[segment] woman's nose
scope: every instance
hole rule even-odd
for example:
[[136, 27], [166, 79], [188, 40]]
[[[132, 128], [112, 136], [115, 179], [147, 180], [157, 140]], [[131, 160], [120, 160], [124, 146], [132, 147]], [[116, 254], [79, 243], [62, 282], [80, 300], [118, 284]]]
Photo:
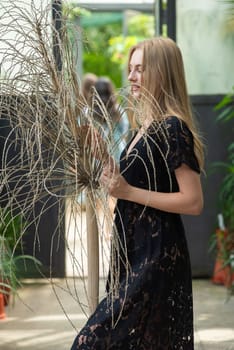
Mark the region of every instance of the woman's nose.
[[135, 76], [134, 71], [131, 71], [130, 73], [129, 71], [128, 80], [131, 81], [135, 80]]

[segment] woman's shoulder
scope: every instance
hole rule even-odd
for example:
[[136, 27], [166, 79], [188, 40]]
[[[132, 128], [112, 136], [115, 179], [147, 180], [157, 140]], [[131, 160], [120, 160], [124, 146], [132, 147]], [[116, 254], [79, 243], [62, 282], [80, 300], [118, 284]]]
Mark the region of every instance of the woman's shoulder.
[[176, 116], [168, 116], [159, 121], [153, 121], [152, 125], [151, 123], [150, 131], [156, 130], [159, 132], [165, 132], [170, 134], [173, 133], [183, 132], [184, 133], [190, 133], [190, 129], [189, 128], [184, 120]]
[[185, 121], [181, 118], [177, 116], [170, 116], [166, 117], [163, 121], [164, 125], [168, 127], [183, 128], [188, 128], [188, 127]]
[[169, 134], [185, 135], [190, 136], [192, 137], [192, 133], [186, 122], [182, 119], [176, 116], [172, 116], [165, 118], [165, 120], [163, 122], [165, 128]]

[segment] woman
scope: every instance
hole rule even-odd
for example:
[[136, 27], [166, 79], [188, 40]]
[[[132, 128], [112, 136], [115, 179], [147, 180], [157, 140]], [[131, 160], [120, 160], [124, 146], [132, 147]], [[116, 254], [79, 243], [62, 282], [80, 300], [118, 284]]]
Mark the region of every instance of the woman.
[[202, 144], [199, 138], [192, 118], [186, 86], [182, 58], [179, 48], [171, 39], [160, 37], [144, 41], [132, 48], [129, 57], [129, 79], [131, 86], [131, 94], [135, 101], [135, 118], [140, 127], [122, 153], [120, 161], [120, 169], [112, 162], [104, 168], [100, 181], [112, 196], [118, 198], [115, 213], [115, 235], [119, 240], [119, 249], [112, 252], [112, 259], [119, 268], [114, 275], [110, 273], [108, 287], [118, 282], [118, 291], [102, 301], [75, 340], [72, 349], [113, 350], [153, 350], [176, 349], [193, 350], [193, 311], [190, 260], [180, 214], [199, 215], [203, 206], [203, 198], [200, 180], [200, 172], [203, 166], [203, 155]]

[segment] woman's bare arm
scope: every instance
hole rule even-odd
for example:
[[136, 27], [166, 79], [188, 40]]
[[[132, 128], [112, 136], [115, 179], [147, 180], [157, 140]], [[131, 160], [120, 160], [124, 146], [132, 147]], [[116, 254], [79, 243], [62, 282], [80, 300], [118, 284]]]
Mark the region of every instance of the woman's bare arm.
[[134, 202], [168, 212], [193, 215], [199, 215], [203, 207], [203, 197], [200, 179], [200, 175], [183, 163], [175, 172], [176, 177], [179, 187], [179, 191], [172, 193], [166, 193], [146, 190], [132, 186], [119, 174], [118, 168], [111, 169], [110, 167], [105, 168], [102, 174], [101, 179], [102, 184], [106, 187], [110, 195], [114, 197]]

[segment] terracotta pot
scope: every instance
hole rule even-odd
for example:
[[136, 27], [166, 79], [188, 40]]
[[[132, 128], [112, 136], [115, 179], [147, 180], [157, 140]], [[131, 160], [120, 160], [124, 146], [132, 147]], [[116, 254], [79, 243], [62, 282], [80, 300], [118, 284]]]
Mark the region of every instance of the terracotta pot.
[[0, 293], [0, 319], [2, 319], [6, 318], [6, 316], [4, 308], [4, 298], [2, 293]]
[[4, 304], [4, 306], [8, 306], [10, 301], [10, 297], [11, 291], [10, 287], [7, 287], [8, 281], [4, 281], [0, 280], [0, 283], [4, 283], [6, 285], [2, 286], [1, 284], [0, 288], [2, 292], [0, 292], [1, 295], [2, 293]]
[[231, 249], [230, 245], [232, 244], [231, 242], [227, 242], [228, 236], [228, 231], [219, 229], [217, 229], [216, 232], [217, 250], [217, 254], [212, 278], [212, 282], [216, 284], [222, 284], [226, 286], [227, 287], [231, 287], [233, 282], [234, 282], [234, 272], [232, 272], [231, 267], [230, 265], [226, 265], [224, 266], [223, 254], [223, 250], [228, 249], [231, 253]]

